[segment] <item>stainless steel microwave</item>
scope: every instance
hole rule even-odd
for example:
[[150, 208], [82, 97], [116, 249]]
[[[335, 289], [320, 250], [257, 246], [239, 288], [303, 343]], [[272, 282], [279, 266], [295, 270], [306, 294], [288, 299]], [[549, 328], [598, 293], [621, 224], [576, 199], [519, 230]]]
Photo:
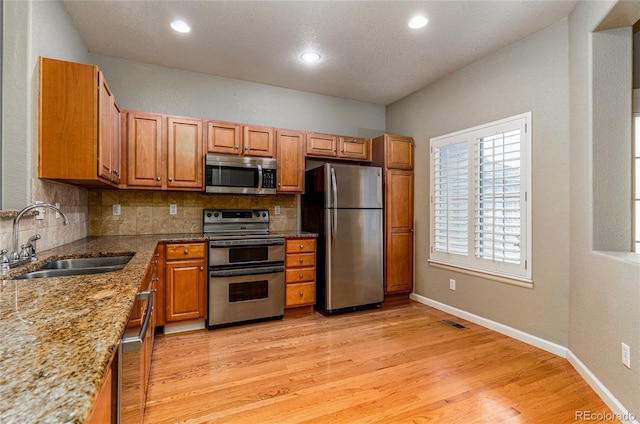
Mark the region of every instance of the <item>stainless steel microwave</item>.
[[276, 194], [276, 160], [271, 158], [228, 156], [207, 154], [205, 161], [205, 193], [250, 194]]

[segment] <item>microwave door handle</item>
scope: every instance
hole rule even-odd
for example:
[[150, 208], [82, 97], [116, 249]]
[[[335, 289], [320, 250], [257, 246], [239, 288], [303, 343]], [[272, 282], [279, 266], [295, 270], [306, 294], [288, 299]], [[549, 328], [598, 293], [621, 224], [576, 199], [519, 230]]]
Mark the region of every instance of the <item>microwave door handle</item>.
[[262, 191], [263, 187], [263, 170], [261, 165], [257, 165], [258, 171], [258, 184], [257, 191], [260, 192]]

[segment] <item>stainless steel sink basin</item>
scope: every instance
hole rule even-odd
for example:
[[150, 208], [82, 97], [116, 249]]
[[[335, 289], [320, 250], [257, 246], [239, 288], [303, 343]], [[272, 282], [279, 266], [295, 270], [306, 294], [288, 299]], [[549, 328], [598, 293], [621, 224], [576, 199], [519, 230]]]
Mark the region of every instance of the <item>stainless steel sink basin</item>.
[[133, 256], [131, 255], [126, 255], [124, 256], [96, 257], [88, 258], [77, 258], [57, 260], [46, 264], [40, 267], [41, 270], [48, 269], [83, 269], [99, 267], [105, 267], [121, 265], [123, 266], [127, 264]]
[[133, 255], [87, 258], [76, 258], [59, 260], [47, 263], [35, 271], [27, 273], [15, 278], [18, 279], [27, 279], [56, 277], [105, 273], [119, 270], [125, 267]]

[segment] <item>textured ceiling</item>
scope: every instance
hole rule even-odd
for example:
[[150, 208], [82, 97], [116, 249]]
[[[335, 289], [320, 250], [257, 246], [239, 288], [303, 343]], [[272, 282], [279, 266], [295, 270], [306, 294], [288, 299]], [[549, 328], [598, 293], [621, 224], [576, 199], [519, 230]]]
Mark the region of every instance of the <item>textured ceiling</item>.
[[[445, 75], [548, 26], [567, 16], [575, 8], [576, 1], [539, 0], [535, 1], [157, 1], [91, 1], [63, 0], [64, 5], [90, 52], [110, 56], [230, 78], [386, 105], [415, 91]], [[321, 62], [311, 65], [302, 63], [298, 55], [305, 49], [317, 50], [322, 56]], [[430, 20], [426, 28], [410, 30], [406, 25], [412, 15], [422, 13]], [[170, 21], [177, 18], [184, 20], [193, 27], [190, 34], [177, 34], [169, 28]]]

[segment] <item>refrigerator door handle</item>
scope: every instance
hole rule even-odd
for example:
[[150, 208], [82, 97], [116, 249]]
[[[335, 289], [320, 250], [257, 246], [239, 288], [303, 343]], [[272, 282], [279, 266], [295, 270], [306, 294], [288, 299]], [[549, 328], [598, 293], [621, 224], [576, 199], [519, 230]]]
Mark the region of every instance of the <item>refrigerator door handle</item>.
[[335, 246], [337, 235], [337, 184], [335, 170], [334, 168], [331, 168], [331, 175], [332, 191], [333, 195], [332, 204], [333, 209], [332, 210], [333, 215], [331, 228], [332, 232], [332, 247], [336, 247]]

